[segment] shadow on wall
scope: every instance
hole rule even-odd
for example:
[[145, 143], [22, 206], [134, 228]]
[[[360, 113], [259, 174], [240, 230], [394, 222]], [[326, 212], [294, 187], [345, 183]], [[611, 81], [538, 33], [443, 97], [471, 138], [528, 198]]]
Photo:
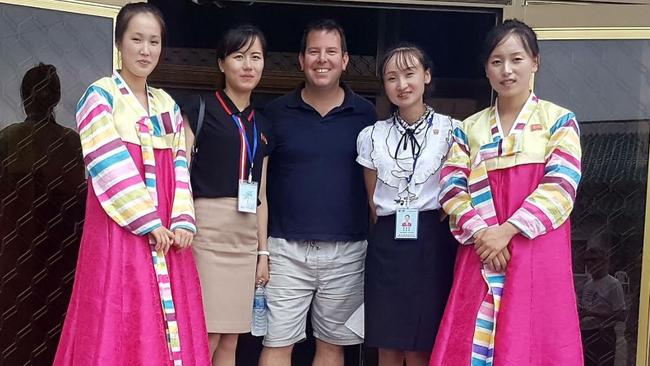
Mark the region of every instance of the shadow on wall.
[[55, 66], [41, 64], [31, 69], [24, 75], [21, 86], [21, 99], [27, 117], [25, 121], [13, 124], [0, 131], [0, 351], [0, 364], [14, 365], [33, 364], [46, 365], [52, 362], [71, 292], [84, 215], [86, 185], [80, 141], [77, 132], [57, 124], [53, 110], [61, 98], [60, 82]]

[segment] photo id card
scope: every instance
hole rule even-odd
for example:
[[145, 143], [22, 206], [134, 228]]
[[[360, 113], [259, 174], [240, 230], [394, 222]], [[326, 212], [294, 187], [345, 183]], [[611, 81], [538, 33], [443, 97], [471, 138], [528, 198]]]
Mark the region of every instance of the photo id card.
[[238, 212], [256, 213], [258, 188], [258, 183], [254, 181], [249, 182], [245, 180], [239, 180], [238, 197]]
[[400, 239], [413, 240], [417, 239], [417, 235], [418, 231], [417, 227], [418, 223], [418, 209], [413, 209], [402, 208], [396, 210], [395, 235], [395, 239]]

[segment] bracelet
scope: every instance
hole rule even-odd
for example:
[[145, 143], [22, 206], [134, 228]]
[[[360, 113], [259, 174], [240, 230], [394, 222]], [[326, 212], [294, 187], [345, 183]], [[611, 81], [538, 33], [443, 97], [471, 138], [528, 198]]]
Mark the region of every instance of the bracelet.
[[267, 250], [258, 250], [258, 253], [257, 251], [258, 256], [263, 255], [270, 256], [270, 252]]

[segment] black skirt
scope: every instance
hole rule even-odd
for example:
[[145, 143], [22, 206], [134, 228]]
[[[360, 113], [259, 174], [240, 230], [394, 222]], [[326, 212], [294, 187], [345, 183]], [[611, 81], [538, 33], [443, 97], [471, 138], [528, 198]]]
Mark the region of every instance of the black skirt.
[[440, 221], [440, 211], [425, 211], [419, 213], [418, 240], [394, 240], [395, 215], [380, 216], [370, 235], [366, 259], [365, 282], [365, 342], [367, 346], [410, 351], [431, 352], [452, 283], [454, 263], [458, 244], [450, 232], [448, 220]]

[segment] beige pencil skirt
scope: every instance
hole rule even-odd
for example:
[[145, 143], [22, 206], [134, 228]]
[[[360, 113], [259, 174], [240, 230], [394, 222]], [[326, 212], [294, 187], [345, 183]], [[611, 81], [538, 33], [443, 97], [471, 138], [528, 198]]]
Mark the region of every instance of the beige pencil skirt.
[[237, 212], [237, 198], [199, 198], [194, 201], [198, 232], [194, 239], [192, 247], [200, 278], [203, 297], [203, 304], [208, 333], [247, 333], [251, 330], [252, 308], [257, 257], [257, 218], [255, 214]]

